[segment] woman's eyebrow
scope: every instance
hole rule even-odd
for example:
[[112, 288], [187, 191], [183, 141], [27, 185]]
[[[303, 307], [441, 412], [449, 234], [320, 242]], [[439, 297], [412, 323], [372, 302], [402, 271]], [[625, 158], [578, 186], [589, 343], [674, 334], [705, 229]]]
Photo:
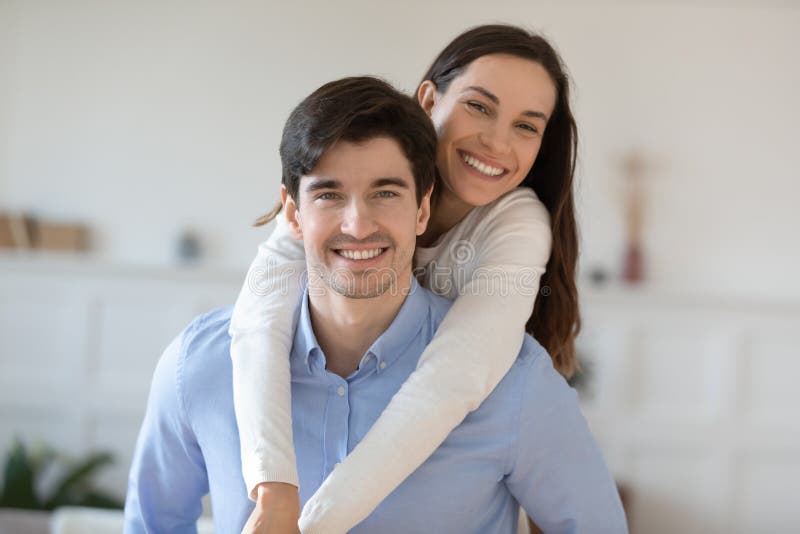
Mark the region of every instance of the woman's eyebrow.
[[499, 98], [494, 94], [488, 90], [480, 86], [469, 86], [464, 90], [470, 90], [475, 91], [480, 93], [490, 100], [495, 104], [499, 104], [500, 102]]
[[[471, 90], [475, 91], [481, 94], [497, 105], [500, 103], [500, 99], [493, 93], [485, 88], [480, 86], [470, 86], [465, 89], [465, 91]], [[521, 114], [528, 117], [541, 119], [547, 122], [548, 118], [546, 114], [542, 112], [538, 111], [528, 110], [524, 110]]]

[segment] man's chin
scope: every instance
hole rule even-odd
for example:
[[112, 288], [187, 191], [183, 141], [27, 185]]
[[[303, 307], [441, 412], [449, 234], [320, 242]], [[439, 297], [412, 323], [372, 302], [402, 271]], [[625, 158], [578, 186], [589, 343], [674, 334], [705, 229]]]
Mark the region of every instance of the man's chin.
[[397, 274], [395, 270], [390, 268], [378, 269], [353, 270], [341, 268], [329, 271], [326, 285], [340, 295], [349, 298], [363, 299], [379, 297], [397, 286]]
[[396, 284], [391, 284], [384, 286], [376, 286], [354, 287], [353, 285], [341, 284], [331, 284], [330, 287], [334, 292], [343, 297], [356, 300], [365, 299], [371, 299], [378, 298], [387, 294], [391, 294], [392, 290], [396, 287]]

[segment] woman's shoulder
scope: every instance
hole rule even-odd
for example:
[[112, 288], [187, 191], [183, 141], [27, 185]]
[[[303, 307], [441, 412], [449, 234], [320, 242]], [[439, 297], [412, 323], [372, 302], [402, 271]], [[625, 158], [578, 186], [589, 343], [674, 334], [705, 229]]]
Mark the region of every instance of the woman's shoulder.
[[502, 218], [523, 217], [547, 221], [549, 226], [550, 217], [548, 209], [539, 198], [534, 190], [528, 187], [517, 187], [487, 205], [479, 208], [483, 210], [483, 218]]
[[486, 264], [494, 265], [498, 262], [526, 265], [537, 265], [546, 263], [549, 256], [552, 238], [549, 212], [532, 189], [520, 186], [488, 204], [474, 208], [468, 216], [442, 238], [436, 246], [417, 250], [417, 264], [424, 266], [435, 260], [440, 264], [457, 263], [463, 265], [468, 264], [477, 267]]
[[518, 187], [490, 203], [473, 210], [470, 232], [471, 237], [475, 239], [487, 239], [494, 240], [501, 236], [511, 237], [518, 235], [536, 239], [545, 236], [549, 237], [551, 232], [551, 221], [549, 211], [533, 190], [527, 187]]
[[491, 203], [472, 210], [469, 219], [465, 219], [457, 240], [451, 241], [448, 248], [439, 252], [447, 253], [447, 258], [460, 265], [477, 269], [514, 268], [518, 267], [533, 268], [543, 272], [550, 256], [552, 241], [552, 234], [549, 212], [533, 190], [526, 188], [518, 188], [507, 193]]

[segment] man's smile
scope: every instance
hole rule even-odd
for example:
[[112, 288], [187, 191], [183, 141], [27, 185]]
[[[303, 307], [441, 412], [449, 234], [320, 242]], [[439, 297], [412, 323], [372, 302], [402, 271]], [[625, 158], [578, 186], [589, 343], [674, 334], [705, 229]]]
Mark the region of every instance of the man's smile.
[[388, 248], [371, 248], [369, 249], [333, 249], [337, 254], [349, 260], [355, 260], [360, 261], [372, 259], [384, 253]]

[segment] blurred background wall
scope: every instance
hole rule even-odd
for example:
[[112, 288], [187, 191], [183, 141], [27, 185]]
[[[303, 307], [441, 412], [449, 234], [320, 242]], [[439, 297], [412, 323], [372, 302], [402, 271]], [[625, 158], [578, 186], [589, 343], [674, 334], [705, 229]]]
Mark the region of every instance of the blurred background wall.
[[93, 247], [102, 258], [139, 264], [165, 264], [172, 258], [176, 236], [186, 227], [201, 233], [209, 261], [242, 270], [263, 235], [247, 225], [276, 200], [280, 169], [277, 148], [283, 121], [300, 98], [325, 81], [350, 74], [378, 74], [411, 92], [440, 48], [467, 26], [492, 21], [516, 22], [544, 32], [558, 47], [574, 78], [574, 98], [582, 136], [580, 188], [584, 265], [616, 266], [622, 249], [620, 219], [621, 158], [640, 149], [651, 165], [646, 232], [651, 284], [756, 295], [800, 296], [800, 246], [791, 246], [800, 223], [800, 210], [792, 209], [800, 188], [794, 156], [800, 133], [800, 108], [795, 95], [800, 79], [797, 57], [800, 13], [797, 2], [579, 2], [357, 2], [97, 2], [2, 1], [0, 5], [0, 194], [4, 208], [87, 222], [94, 231]]
[[[292, 107], [319, 84], [344, 75], [377, 74], [411, 92], [436, 53], [462, 29], [485, 22], [514, 22], [542, 32], [557, 46], [572, 76], [574, 105], [581, 136], [578, 200], [582, 237], [581, 275], [587, 323], [582, 345], [593, 370], [586, 411], [618, 477], [628, 481], [640, 508], [631, 525], [640, 532], [718, 532], [771, 526], [763, 532], [790, 532], [799, 526], [791, 496], [800, 491], [800, 431], [793, 410], [800, 398], [794, 391], [800, 376], [794, 334], [800, 325], [800, 212], [794, 205], [800, 193], [800, 174], [794, 162], [800, 131], [800, 61], [800, 3], [793, 1], [580, 1], [300, 2], [0, 1], [0, 211], [87, 226], [89, 253], [56, 255], [5, 253], [0, 256], [0, 383], [0, 452], [13, 434], [46, 439], [77, 454], [88, 447], [111, 447], [122, 459], [104, 484], [120, 493], [154, 363], [160, 351], [194, 313], [233, 301], [240, 278], [266, 231], [248, 225], [277, 201], [280, 175], [277, 147], [283, 123]], [[643, 202], [645, 279], [634, 288], [618, 285], [626, 245], [625, 212], [631, 161], [636, 160]], [[179, 266], [179, 239], [190, 231], [200, 252], [193, 268]], [[594, 287], [589, 276], [610, 281]]]

